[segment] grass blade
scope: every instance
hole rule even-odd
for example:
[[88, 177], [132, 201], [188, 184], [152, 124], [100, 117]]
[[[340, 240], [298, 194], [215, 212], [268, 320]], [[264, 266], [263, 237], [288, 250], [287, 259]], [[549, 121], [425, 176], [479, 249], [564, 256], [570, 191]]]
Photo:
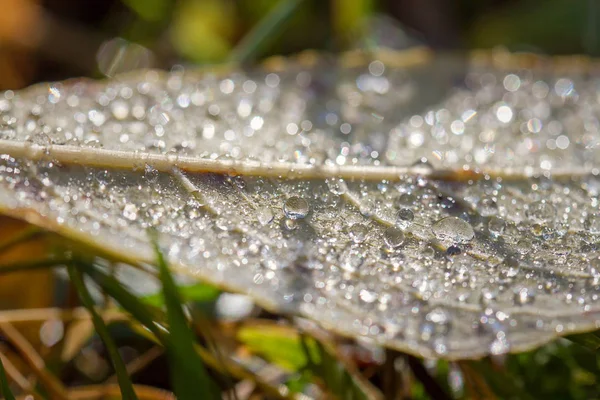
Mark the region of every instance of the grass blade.
[[219, 388], [209, 376], [202, 360], [197, 354], [194, 347], [195, 343], [195, 336], [188, 324], [182, 308], [181, 298], [176, 285], [171, 275], [163, 255], [159, 248], [155, 238], [152, 238], [159, 269], [159, 276], [162, 283], [168, 323], [172, 340], [169, 345], [169, 355], [172, 362], [172, 380], [177, 397], [182, 400], [209, 399], [221, 399]]
[[233, 62], [243, 63], [254, 59], [270, 37], [271, 37], [287, 22], [294, 12], [304, 0], [281, 0], [279, 4], [250, 31], [238, 44], [231, 54], [229, 60]]
[[80, 271], [76, 268], [74, 264], [69, 264], [67, 267], [72, 282], [79, 296], [82, 303], [89, 311], [95, 328], [98, 334], [102, 340], [107, 350], [116, 373], [119, 385], [121, 389], [122, 398], [126, 400], [137, 400], [137, 397], [123, 361], [120, 356], [117, 348], [111, 337], [106, 325], [95, 309], [93, 300], [85, 285]]
[[575, 334], [567, 336], [566, 338], [575, 343], [576, 343], [593, 351], [600, 353], [600, 337], [594, 332], [590, 332], [592, 333], [587, 333]]
[[15, 397], [10, 389], [2, 361], [2, 357], [0, 355], [0, 394], [7, 400], [15, 400]]

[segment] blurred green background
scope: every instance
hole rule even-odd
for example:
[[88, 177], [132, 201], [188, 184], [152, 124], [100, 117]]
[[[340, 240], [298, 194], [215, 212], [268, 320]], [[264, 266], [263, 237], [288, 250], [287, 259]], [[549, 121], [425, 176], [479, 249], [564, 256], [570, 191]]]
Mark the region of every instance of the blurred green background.
[[383, 46], [400, 49], [422, 44], [438, 49], [462, 50], [503, 46], [511, 50], [558, 54], [582, 53], [596, 56], [600, 51], [600, 3], [596, 0], [217, 0], [2, 0], [3, 11], [0, 15], [0, 89], [14, 89], [40, 81], [62, 79], [75, 76], [102, 76], [141, 67], [169, 68], [175, 65], [191, 65], [215, 63], [233, 59], [247, 63], [274, 54], [288, 54], [307, 49], [316, 49], [336, 52], [359, 47]]

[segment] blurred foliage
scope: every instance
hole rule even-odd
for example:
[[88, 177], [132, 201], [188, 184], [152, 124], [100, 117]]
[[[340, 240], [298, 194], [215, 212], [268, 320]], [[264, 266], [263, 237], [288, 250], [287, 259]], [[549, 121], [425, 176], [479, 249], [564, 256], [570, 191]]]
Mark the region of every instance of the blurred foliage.
[[[17, 88], [39, 80], [61, 79], [77, 75], [98, 76], [98, 64], [114, 62], [115, 53], [98, 53], [103, 44], [118, 37], [144, 46], [154, 56], [152, 65], [128, 62], [133, 66], [151, 66], [167, 68], [175, 64], [196, 64], [217, 63], [228, 59], [249, 34], [276, 9], [294, 1], [290, 0], [91, 0], [83, 2], [66, 2], [59, 0], [4, 0], [0, 24], [0, 88]], [[459, 0], [451, 2], [444, 0], [296, 0], [299, 4], [285, 23], [268, 32], [267, 38], [253, 49], [253, 56], [260, 58], [275, 54], [290, 54], [310, 48], [336, 52], [355, 47], [384, 45], [401, 49], [418, 42], [435, 47], [442, 44], [445, 49], [463, 49], [502, 46], [518, 51], [532, 51], [550, 54], [582, 53], [600, 55], [600, 4], [595, 0]]]

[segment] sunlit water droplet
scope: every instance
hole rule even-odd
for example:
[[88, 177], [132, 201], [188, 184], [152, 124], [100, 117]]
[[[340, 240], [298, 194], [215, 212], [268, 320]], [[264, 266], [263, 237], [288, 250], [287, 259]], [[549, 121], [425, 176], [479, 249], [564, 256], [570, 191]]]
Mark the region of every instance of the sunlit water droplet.
[[346, 183], [343, 179], [335, 178], [331, 178], [326, 180], [327, 185], [331, 193], [338, 195], [341, 195], [347, 192], [348, 189]]
[[496, 202], [492, 199], [490, 198], [483, 198], [478, 202], [477, 206], [477, 210], [479, 214], [485, 217], [493, 216], [497, 214], [498, 212], [498, 206]]
[[397, 214], [396, 225], [400, 228], [404, 230], [411, 226], [414, 219], [414, 215], [412, 211], [406, 208], [403, 208], [399, 210]]
[[491, 234], [495, 237], [498, 237], [503, 234], [506, 227], [506, 223], [500, 218], [496, 217], [491, 217], [489, 221], [488, 222], [488, 229]]
[[515, 294], [514, 299], [515, 305], [521, 305], [519, 306], [531, 304], [535, 301], [535, 293], [533, 289], [527, 288], [522, 288], [518, 290], [517, 290]]
[[309, 205], [308, 201], [302, 198], [294, 196], [289, 198], [285, 203], [283, 208], [286, 216], [287, 217], [293, 220], [305, 218], [309, 212]]
[[384, 240], [386, 245], [390, 248], [394, 249], [399, 247], [403, 244], [405, 240], [405, 236], [402, 230], [394, 227], [389, 227], [391, 228], [386, 229], [384, 233]]
[[136, 205], [132, 203], [129, 203], [124, 206], [123, 211], [123, 216], [131, 221], [132, 221], [136, 220], [138, 211], [138, 209]]
[[266, 207], [262, 208], [257, 211], [257, 219], [260, 224], [264, 226], [268, 224], [273, 221], [274, 217], [274, 216], [270, 208]]
[[587, 217], [587, 218], [585, 222], [585, 226], [587, 233], [596, 235], [600, 233], [600, 215], [598, 214], [592, 214]]
[[348, 232], [351, 239], [354, 243], [360, 243], [364, 242], [368, 234], [368, 229], [365, 225], [361, 224], [355, 224], [351, 227], [350, 227]]
[[439, 240], [446, 241], [450, 241], [454, 243], [467, 243], [473, 239], [475, 234], [473, 229], [469, 223], [457, 217], [446, 217], [433, 224], [432, 231]]

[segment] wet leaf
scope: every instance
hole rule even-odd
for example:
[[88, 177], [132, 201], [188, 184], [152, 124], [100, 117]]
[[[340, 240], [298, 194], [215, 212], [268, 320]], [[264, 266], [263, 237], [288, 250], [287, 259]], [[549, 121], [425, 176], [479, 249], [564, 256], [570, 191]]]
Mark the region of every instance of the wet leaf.
[[3, 212], [93, 246], [125, 262], [155, 263], [154, 253], [145, 231], [153, 227], [172, 269], [228, 290], [247, 293], [268, 310], [302, 315], [344, 335], [369, 338], [378, 343], [415, 354], [453, 359], [522, 351], [567, 334], [596, 329], [600, 324], [600, 226], [597, 152], [600, 141], [597, 67], [581, 59], [545, 60], [531, 56], [480, 55], [470, 62], [442, 55], [430, 61], [426, 52], [347, 54], [337, 60], [306, 54], [293, 61], [272, 60], [258, 70], [222, 72], [141, 72], [105, 82], [78, 81], [46, 85], [0, 95], [0, 205]]

